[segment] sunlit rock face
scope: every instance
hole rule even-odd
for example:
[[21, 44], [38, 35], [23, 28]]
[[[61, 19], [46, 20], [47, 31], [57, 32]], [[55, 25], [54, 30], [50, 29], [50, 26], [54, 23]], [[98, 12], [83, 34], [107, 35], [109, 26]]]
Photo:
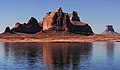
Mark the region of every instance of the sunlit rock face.
[[21, 24], [18, 22], [16, 23], [14, 28], [11, 29], [12, 32], [16, 32], [23, 33], [33, 34], [38, 32], [42, 30], [42, 28], [39, 24], [37, 20], [33, 17], [30, 17], [32, 18], [28, 21], [27, 25], [26, 23], [22, 24]]
[[81, 22], [79, 16], [78, 18], [78, 13], [74, 11], [70, 14], [63, 12], [61, 7], [56, 10], [57, 11], [47, 13], [45, 17], [44, 17], [42, 22], [43, 26], [43, 31], [67, 31], [71, 33], [75, 33], [80, 34], [88, 35], [91, 34], [89, 35], [93, 34], [93, 32], [91, 28], [87, 23]]
[[43, 30], [46, 31], [44, 30], [48, 30], [51, 29], [49, 30], [63, 31], [68, 29], [68, 25], [66, 25], [70, 23], [70, 22], [68, 14], [63, 12], [61, 7], [56, 10], [57, 11], [47, 13], [47, 14], [43, 19]]
[[119, 35], [119, 33], [115, 32], [115, 31], [112, 25], [106, 25], [106, 28], [104, 32], [102, 32], [102, 34], [107, 35]]

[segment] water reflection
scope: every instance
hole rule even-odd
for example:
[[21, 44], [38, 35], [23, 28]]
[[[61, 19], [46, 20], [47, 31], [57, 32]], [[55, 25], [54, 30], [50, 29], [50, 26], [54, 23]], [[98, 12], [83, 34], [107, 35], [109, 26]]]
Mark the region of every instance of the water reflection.
[[5, 60], [8, 60], [8, 62], [13, 62], [10, 64], [13, 64], [13, 68], [16, 68], [14, 69], [19, 68], [33, 69], [38, 65], [35, 63], [40, 63], [38, 62], [41, 58], [40, 59], [41, 54], [38, 54], [42, 51], [41, 50], [37, 43], [5, 43], [4, 47], [5, 49]]
[[0, 70], [120, 70], [120, 60], [119, 62], [120, 56], [120, 43], [110, 42], [105, 42], [91, 43], [87, 42], [89, 43], [0, 43]]
[[106, 44], [106, 48], [107, 60], [108, 64], [112, 65], [113, 64], [114, 56], [114, 46], [115, 48], [114, 42], [107, 42]]
[[46, 64], [53, 64], [55, 69], [65, 68], [65, 67], [73, 69], [79, 69], [79, 65], [80, 66], [82, 62], [83, 64], [85, 60], [86, 63], [86, 59], [88, 63], [91, 56], [92, 47], [92, 43], [73, 43], [75, 44], [69, 43], [45, 43], [47, 44], [43, 44], [43, 63]]
[[8, 68], [10, 69], [11, 67], [11, 70], [17, 69], [34, 70], [45, 69], [45, 70], [49, 69], [50, 70], [56, 69], [54, 70], [61, 69], [79, 69], [84, 66], [89, 67], [90, 63], [89, 61], [90, 61], [92, 54], [92, 43], [4, 43], [5, 56], [5, 60], [7, 60], [4, 62], [8, 63], [9, 61], [9, 63], [8, 65], [7, 63], [5, 68], [9, 67]]

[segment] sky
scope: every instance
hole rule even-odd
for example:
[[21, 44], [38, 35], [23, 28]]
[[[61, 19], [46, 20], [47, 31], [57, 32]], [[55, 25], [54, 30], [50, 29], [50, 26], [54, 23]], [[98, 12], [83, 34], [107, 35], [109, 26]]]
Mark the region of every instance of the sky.
[[27, 22], [31, 17], [35, 17], [38, 21], [41, 21], [47, 12], [53, 11], [60, 7], [62, 7], [62, 8], [64, 12], [71, 13], [73, 10], [78, 12], [80, 18], [82, 22], [85, 22], [89, 24], [92, 28], [95, 33], [100, 33], [104, 31], [105, 30], [105, 26], [109, 24], [109, 25], [113, 25], [114, 28], [116, 32], [120, 33], [120, 25], [117, 24], [120, 24], [120, 0], [0, 0], [0, 32], [3, 32], [6, 27], [9, 26], [10, 28], [14, 27], [15, 23], [18, 22], [22, 23]]

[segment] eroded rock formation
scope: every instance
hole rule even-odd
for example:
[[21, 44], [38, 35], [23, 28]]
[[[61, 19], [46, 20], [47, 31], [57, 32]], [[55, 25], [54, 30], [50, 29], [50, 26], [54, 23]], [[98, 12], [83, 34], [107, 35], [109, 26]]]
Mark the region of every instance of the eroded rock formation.
[[36, 33], [44, 31], [43, 32], [55, 31], [59, 32], [60, 31], [64, 31], [68, 33], [74, 33], [78, 34], [89, 35], [93, 34], [93, 32], [91, 28], [87, 23], [81, 22], [80, 18], [79, 17], [77, 12], [75, 11], [74, 11], [70, 14], [63, 12], [61, 7], [59, 8], [53, 12], [51, 12], [47, 13], [45, 17], [44, 16], [43, 20], [38, 23], [38, 22], [34, 17], [30, 17], [32, 18], [26, 23], [22, 24], [18, 22], [16, 23], [14, 27], [10, 30], [10, 28], [6, 28], [5, 32], [9, 32], [20, 33], [35, 34]]
[[9, 27], [6, 27], [4, 33], [12, 33], [12, 32]]
[[112, 25], [106, 25], [106, 28], [104, 32], [101, 33], [104, 35], [119, 35], [119, 33], [115, 32], [115, 31]]
[[38, 32], [42, 30], [42, 28], [39, 24], [37, 20], [33, 17], [31, 17], [31, 18], [28, 22], [28, 23], [21, 24], [18, 22], [16, 23], [14, 28], [11, 29], [12, 32], [16, 32], [23, 33], [33, 34]]
[[80, 19], [77, 12], [75, 11], [73, 11], [70, 15], [69, 13], [70, 21], [80, 21]]
[[93, 34], [93, 32], [90, 26], [86, 23], [81, 22], [78, 16], [77, 12], [74, 11], [70, 14], [63, 12], [61, 7], [56, 10], [57, 11], [47, 13], [47, 14], [43, 19], [43, 23], [42, 21], [43, 25], [43, 31], [50, 31], [48, 30], [53, 31], [51, 30], [55, 31], [53, 30], [58, 31], [69, 31], [71, 33], [75, 33], [82, 34], [86, 35]]
[[47, 14], [43, 19], [43, 28], [44, 32], [46, 30], [52, 30], [50, 29], [54, 30], [59, 31], [67, 30], [67, 23], [70, 23], [69, 18], [67, 18], [68, 16], [68, 14], [64, 13], [63, 12], [61, 8], [57, 9], [56, 11], [48, 13]]

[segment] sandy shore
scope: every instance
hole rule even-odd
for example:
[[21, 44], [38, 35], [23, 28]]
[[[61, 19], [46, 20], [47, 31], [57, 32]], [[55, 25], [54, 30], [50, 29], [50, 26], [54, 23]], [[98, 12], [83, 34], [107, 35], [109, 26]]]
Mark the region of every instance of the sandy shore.
[[40, 36], [36, 35], [24, 35], [16, 34], [18, 35], [14, 34], [16, 35], [5, 35], [7, 36], [3, 35], [5, 36], [0, 36], [0, 42], [117, 42], [115, 41], [119, 42], [120, 40], [120, 36], [111, 36], [97, 35], [86, 36], [80, 35], [76, 35], [72, 36], [72, 35], [58, 36], [59, 35], [51, 36], [42, 36], [38, 35]]

